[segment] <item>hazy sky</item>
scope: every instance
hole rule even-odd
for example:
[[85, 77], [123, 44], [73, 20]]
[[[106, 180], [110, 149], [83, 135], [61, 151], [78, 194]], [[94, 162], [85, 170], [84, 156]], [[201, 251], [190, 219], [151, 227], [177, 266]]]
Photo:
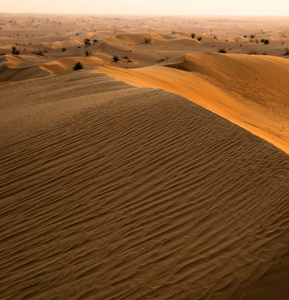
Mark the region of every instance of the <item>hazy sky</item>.
[[45, 1], [35, 0], [0, 0], [0, 12], [10, 12], [14, 13], [23, 12], [52, 13], [85, 13], [108, 14], [161, 14], [212, 15], [289, 15], [289, 0], [277, 0], [271, 1], [265, 0], [241, 0], [237, 1], [229, 0], [200, 0], [196, 1], [182, 0], [104, 0], [49, 0]]

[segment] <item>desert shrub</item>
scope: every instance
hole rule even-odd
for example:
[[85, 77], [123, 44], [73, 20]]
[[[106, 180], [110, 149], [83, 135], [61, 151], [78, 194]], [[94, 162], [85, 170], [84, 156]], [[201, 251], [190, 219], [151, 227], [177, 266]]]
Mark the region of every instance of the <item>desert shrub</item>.
[[78, 70], [83, 69], [83, 64], [80, 62], [79, 62], [75, 63], [75, 65], [73, 66], [73, 70], [75, 71]]
[[64, 46], [62, 49], [62, 52], [65, 52], [67, 50]]
[[201, 41], [202, 39], [202, 37], [200, 37], [196, 40]]
[[191, 35], [192, 40], [193, 39], [195, 38], [195, 34], [193, 32]]
[[113, 56], [113, 61], [116, 62], [118, 62], [120, 60], [118, 56], [116, 55]]
[[151, 39], [149, 38], [144, 38], [144, 43], [146, 44], [150, 44], [151, 43]]
[[218, 51], [220, 53], [227, 53], [227, 51], [223, 48]]
[[12, 54], [19, 55], [20, 53], [20, 51], [15, 48], [17, 47], [13, 46], [12, 49]]
[[6, 53], [1, 53], [0, 56], [6, 55]]
[[85, 51], [85, 55], [88, 56], [91, 54], [91, 51]]
[[267, 39], [261, 39], [261, 42], [265, 44], [269, 44], [269, 40]]
[[36, 51], [34, 51], [33, 54], [35, 55], [44, 56], [44, 52], [40, 50]]
[[263, 55], [267, 55], [267, 53], [265, 52], [263, 52]]
[[251, 55], [257, 55], [257, 52], [254, 50], [253, 50], [248, 53]]
[[94, 39], [93, 42], [96, 43], [99, 41], [96, 39]]
[[245, 38], [247, 38], [247, 35], [242, 36]]
[[164, 62], [172, 58], [168, 56], [166, 58], [162, 58], [158, 60], [158, 63]]
[[90, 39], [86, 38], [84, 41], [84, 42], [86, 46], [86, 47], [90, 45], [91, 45]]
[[255, 37], [254, 33], [253, 35], [252, 33], [250, 36], [251, 39], [254, 39]]

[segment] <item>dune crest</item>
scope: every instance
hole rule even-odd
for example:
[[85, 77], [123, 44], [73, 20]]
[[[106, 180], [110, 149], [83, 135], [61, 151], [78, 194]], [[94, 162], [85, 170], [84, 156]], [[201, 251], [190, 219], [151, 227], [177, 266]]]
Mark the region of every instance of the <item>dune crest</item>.
[[142, 87], [146, 86], [163, 89], [180, 95], [220, 115], [262, 138], [289, 154], [289, 122], [287, 117], [289, 110], [288, 104], [289, 90], [288, 82], [289, 76], [289, 62], [281, 58], [265, 56], [253, 56], [233, 54], [228, 55], [213, 53], [195, 53], [182, 56], [170, 60], [159, 65], [140, 69], [126, 70], [109, 66], [103, 66], [96, 71], [102, 72], [131, 84]]
[[80, 62], [82, 63], [84, 67], [91, 67], [103, 64], [103, 60], [95, 57], [67, 57], [63, 58], [60, 58], [54, 61], [45, 63], [40, 65], [40, 68], [47, 71], [52, 74], [61, 74], [68, 71], [72, 71], [72, 69], [75, 63]]
[[34, 79], [48, 76], [51, 75], [47, 71], [42, 69], [39, 65], [39, 58], [34, 59], [30, 57], [18, 56], [10, 55], [6, 55], [1, 57], [0, 64], [0, 82], [8, 82], [19, 81], [29, 79]]

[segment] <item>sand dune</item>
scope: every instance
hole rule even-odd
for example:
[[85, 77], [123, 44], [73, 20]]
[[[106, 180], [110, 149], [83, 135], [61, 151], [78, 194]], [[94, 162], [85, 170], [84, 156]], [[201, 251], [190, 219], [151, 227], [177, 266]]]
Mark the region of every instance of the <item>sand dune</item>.
[[70, 299], [245, 299], [273, 299], [284, 299], [288, 296], [289, 188], [288, 155], [261, 139], [215, 114], [179, 96], [157, 89], [133, 87], [121, 82], [117, 82], [104, 75], [84, 70], [52, 77], [0, 86], [2, 98], [0, 103], [1, 173], [0, 292], [2, 299], [51, 299], [55, 298]]
[[36, 63], [36, 61], [32, 61], [21, 56], [6, 55], [0, 58], [0, 81], [5, 82], [25, 80], [30, 79], [44, 77], [49, 75], [48, 72], [40, 68], [39, 63], [39, 58]]
[[97, 70], [103, 72], [128, 83], [143, 87], [146, 86], [163, 89], [183, 96], [222, 116], [275, 145], [289, 154], [289, 124], [288, 117], [289, 109], [288, 105], [289, 89], [288, 81], [289, 77], [289, 62], [281, 58], [265, 56], [256, 56], [209, 53], [195, 53], [175, 58], [158, 66], [154, 66], [132, 70], [127, 70], [109, 66], [104, 66]]
[[81, 62], [85, 68], [103, 64], [103, 60], [100, 59], [95, 57], [64, 57], [66, 58], [61, 58], [54, 61], [50, 62], [40, 65], [40, 69], [46, 70], [52, 74], [60, 74], [68, 71], [72, 71], [74, 66], [76, 62]]
[[[289, 47], [288, 18], [256, 18], [92, 16], [17, 15], [1, 14], [0, 57], [0, 246], [0, 299], [263, 299], [288, 299], [289, 235], [289, 106], [289, 67], [286, 52]], [[80, 60], [85, 69], [73, 72], [73, 65]], [[12, 46], [16, 46], [21, 55], [10, 55]], [[223, 47], [229, 54], [216, 53]], [[262, 37], [270, 40], [269, 44], [261, 43]], [[91, 46], [84, 43], [86, 38], [90, 38]], [[248, 54], [269, 54], [280, 57]], [[112, 61], [116, 54], [119, 62]]]

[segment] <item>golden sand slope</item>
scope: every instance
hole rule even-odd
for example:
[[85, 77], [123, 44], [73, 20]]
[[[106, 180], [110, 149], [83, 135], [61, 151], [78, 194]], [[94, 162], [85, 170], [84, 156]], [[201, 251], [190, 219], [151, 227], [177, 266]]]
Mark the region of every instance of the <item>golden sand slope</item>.
[[103, 64], [103, 60], [98, 58], [92, 57], [63, 57], [65, 58], [60, 58], [54, 61], [48, 62], [44, 64], [41, 64], [40, 67], [41, 69], [46, 70], [52, 74], [61, 74], [68, 71], [72, 71], [74, 66], [76, 62], [81, 62], [85, 68]]
[[39, 58], [31, 59], [31, 57], [14, 55], [7, 55], [0, 57], [0, 82], [14, 81], [18, 81], [43, 77], [48, 76], [49, 72], [40, 68], [39, 63]]
[[277, 148], [215, 114], [181, 97], [159, 90], [132, 87], [103, 75], [82, 70], [64, 75], [0, 86], [0, 136], [1, 140], [0, 241], [0, 293], [2, 299], [137, 299], [250, 299], [273, 299], [284, 299], [288, 296], [289, 228], [289, 157]]
[[131, 84], [139, 86], [146, 86], [163, 89], [183, 96], [222, 116], [275, 145], [289, 154], [289, 121], [288, 117], [289, 111], [289, 87], [288, 83], [289, 77], [289, 61], [281, 58], [264, 56], [228, 55], [213, 53], [194, 53], [173, 59], [163, 65], [133, 70], [125, 70], [104, 65], [99, 71]]

